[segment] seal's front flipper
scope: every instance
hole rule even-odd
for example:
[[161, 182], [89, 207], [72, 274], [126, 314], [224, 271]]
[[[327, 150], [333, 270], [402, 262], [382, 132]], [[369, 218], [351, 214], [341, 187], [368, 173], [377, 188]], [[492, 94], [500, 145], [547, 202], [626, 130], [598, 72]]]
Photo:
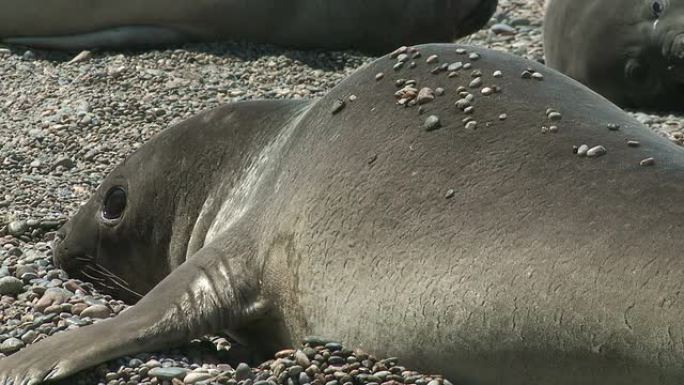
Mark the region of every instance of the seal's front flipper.
[[261, 301], [260, 286], [260, 269], [254, 258], [256, 248], [245, 234], [241, 233], [238, 238], [232, 233], [230, 238], [219, 239], [203, 248], [169, 275], [135, 305], [114, 318], [75, 330], [52, 336], [0, 361], [0, 385], [17, 384], [36, 384], [48, 380], [62, 379], [81, 370], [120, 356], [161, 349], [185, 343], [196, 337], [226, 329], [237, 330], [263, 315], [268, 305]]

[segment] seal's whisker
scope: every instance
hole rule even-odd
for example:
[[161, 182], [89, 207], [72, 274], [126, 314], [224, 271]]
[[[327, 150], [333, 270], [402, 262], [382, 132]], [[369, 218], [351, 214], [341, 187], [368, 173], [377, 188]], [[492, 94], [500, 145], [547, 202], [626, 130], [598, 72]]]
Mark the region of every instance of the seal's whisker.
[[86, 277], [98, 283], [106, 282], [105, 281], [105, 279], [101, 278], [95, 277], [87, 273], [81, 269], [80, 272], [82, 274]]
[[95, 263], [94, 262], [94, 266], [100, 269], [103, 274], [116, 280], [127, 286], [129, 285], [127, 281], [120, 277], [103, 266], [99, 264]]
[[101, 270], [106, 270], [103, 266], [96, 264], [93, 265], [87, 265], [86, 267], [94, 273], [98, 274], [103, 277], [102, 281], [106, 281], [116, 286], [115, 287], [107, 286], [109, 288], [115, 291], [117, 287], [141, 299], [144, 296], [129, 287], [128, 286], [127, 282], [112, 273], [109, 274]]

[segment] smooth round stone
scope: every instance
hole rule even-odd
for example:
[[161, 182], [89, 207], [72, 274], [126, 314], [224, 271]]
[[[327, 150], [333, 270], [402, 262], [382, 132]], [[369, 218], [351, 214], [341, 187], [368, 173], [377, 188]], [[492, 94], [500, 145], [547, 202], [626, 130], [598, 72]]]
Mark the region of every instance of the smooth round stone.
[[308, 368], [311, 364], [309, 359], [307, 355], [301, 350], [297, 350], [294, 354], [294, 357], [297, 364], [304, 368]]
[[606, 148], [603, 146], [599, 145], [589, 149], [586, 153], [586, 157], [592, 158], [599, 157], [606, 154], [607, 152]]
[[300, 385], [309, 384], [311, 381], [310, 377], [304, 372], [303, 372], [299, 374], [298, 378], [298, 382]]
[[474, 88], [480, 87], [482, 84], [483, 83], [481, 78], [480, 77], [476, 77], [476, 78], [472, 80], [469, 84], [469, 87]]
[[0, 295], [16, 295], [22, 293], [24, 290], [24, 284], [19, 278], [9, 276], [7, 277], [0, 278]]
[[30, 344], [34, 342], [38, 336], [38, 333], [32, 330], [29, 330], [21, 336], [21, 340], [26, 344]]
[[546, 116], [552, 121], [557, 121], [561, 120], [562, 116], [559, 112], [553, 111], [552, 111]]
[[207, 380], [215, 376], [208, 373], [198, 372], [190, 372], [184, 377], [183, 382], [186, 384], [194, 384], [200, 381], [202, 381]]
[[17, 236], [21, 235], [27, 231], [28, 230], [28, 226], [27, 221], [23, 220], [16, 220], [18, 221], [13, 221], [8, 224], [7, 229], [7, 230], [10, 235]]
[[104, 318], [108, 318], [111, 314], [109, 308], [103, 305], [92, 305], [87, 308], [80, 313], [80, 317], [100, 318], [100, 319]]
[[490, 28], [491, 31], [498, 35], [515, 35], [517, 31], [511, 26], [507, 24], [503, 23], [499, 23], [492, 25]]
[[250, 366], [245, 363], [240, 363], [235, 370], [235, 380], [240, 381], [242, 381], [252, 377], [252, 372]]
[[585, 144], [583, 144], [578, 148], [577, 153], [577, 155], [580, 156], [586, 156], [588, 149], [589, 151], [589, 146]]
[[148, 373], [149, 376], [164, 380], [183, 379], [187, 375], [188, 371], [187, 369], [178, 367], [158, 367], [151, 369]]
[[303, 372], [303, 367], [298, 365], [296, 365], [289, 367], [287, 370], [289, 375], [293, 377], [298, 376], [299, 374]]
[[655, 163], [655, 159], [652, 157], [648, 157], [650, 158], [646, 158], [640, 161], [640, 165], [643, 166], [653, 166]]
[[[423, 128], [427, 131], [432, 131], [437, 129], [441, 127], [441, 124], [439, 118], [435, 115], [431, 115], [426, 118], [426, 119], [423, 125]], [[329, 343], [325, 345], [326, 347], [332, 343]]]
[[15, 352], [19, 350], [25, 346], [25, 343], [21, 340], [17, 338], [12, 337], [4, 341], [0, 345], [0, 353], [6, 354], [10, 354]]

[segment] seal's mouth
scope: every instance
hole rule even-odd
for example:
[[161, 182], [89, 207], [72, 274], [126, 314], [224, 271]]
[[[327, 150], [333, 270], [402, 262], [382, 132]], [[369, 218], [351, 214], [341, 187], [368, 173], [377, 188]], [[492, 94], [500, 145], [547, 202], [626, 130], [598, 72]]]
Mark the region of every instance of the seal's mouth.
[[95, 288], [104, 293], [123, 300], [127, 303], [134, 303], [144, 296], [131, 288], [130, 284], [124, 279], [119, 276], [97, 262], [93, 256], [83, 253], [71, 254], [64, 245], [64, 233], [58, 233], [53, 244], [53, 260], [56, 266], [64, 270], [70, 277], [79, 279], [83, 281], [92, 283]]

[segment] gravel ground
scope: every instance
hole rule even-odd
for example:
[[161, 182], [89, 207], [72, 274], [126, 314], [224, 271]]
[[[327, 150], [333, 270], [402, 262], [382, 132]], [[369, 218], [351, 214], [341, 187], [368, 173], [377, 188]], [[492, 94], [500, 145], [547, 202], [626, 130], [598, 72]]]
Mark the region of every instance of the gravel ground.
[[[257, 98], [294, 98], [319, 96], [371, 58], [352, 52], [319, 53], [281, 50], [271, 47], [227, 43], [188, 45], [176, 49], [119, 53], [106, 52], [83, 56], [0, 48], [0, 207], [0, 357], [60, 331], [72, 329], [115, 315], [125, 308], [125, 304], [96, 292], [90, 284], [70, 279], [51, 264], [49, 243], [53, 232], [73, 214], [115, 165], [161, 129], [209, 108], [233, 101]], [[224, 384], [257, 385], [293, 384], [344, 385], [350, 382], [389, 385], [408, 382], [420, 385], [449, 385], [448, 381], [407, 371], [392, 359], [378, 361], [372, 357], [315, 340], [300, 351], [280, 351], [277, 359], [251, 369], [232, 361], [234, 369], [225, 363], [228, 341], [220, 337], [208, 337], [178, 350], [123, 358], [87, 371], [68, 383], [103, 384], [199, 383], [209, 380]], [[539, 0], [500, 0], [500, 7], [488, 28], [461, 41], [514, 53], [535, 60], [542, 60], [541, 26], [542, 6]], [[684, 145], [684, 116], [632, 114], [657, 132]]]

